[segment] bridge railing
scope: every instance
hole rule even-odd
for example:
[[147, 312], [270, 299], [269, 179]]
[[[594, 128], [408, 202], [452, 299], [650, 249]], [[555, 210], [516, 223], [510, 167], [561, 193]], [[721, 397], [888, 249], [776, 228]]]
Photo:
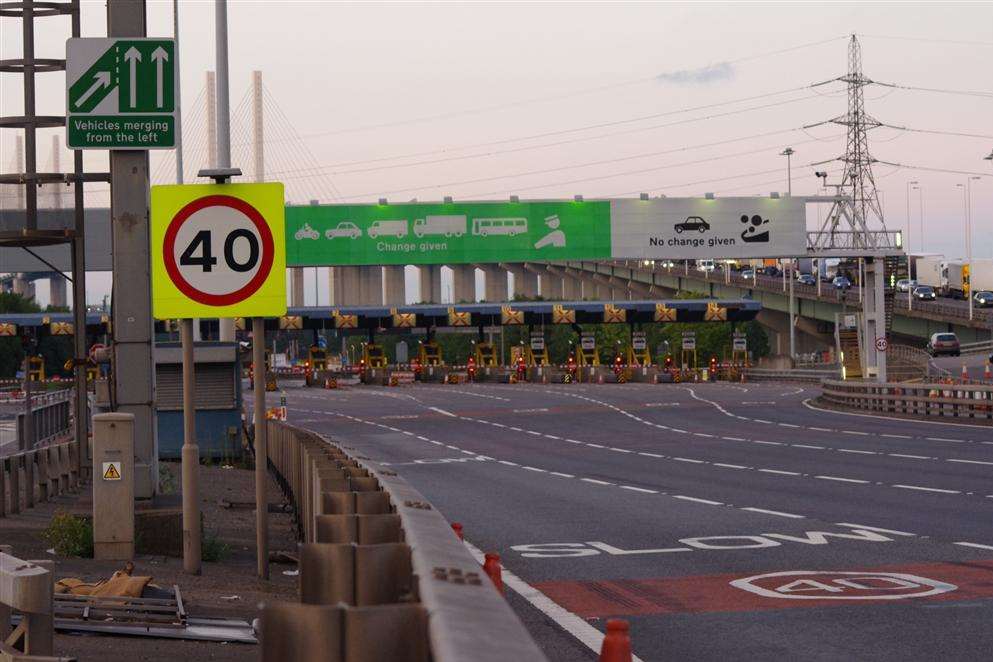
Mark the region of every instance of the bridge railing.
[[822, 384], [822, 400], [827, 403], [853, 410], [923, 417], [949, 418], [979, 423], [993, 423], [993, 385], [944, 384], [940, 383], [884, 383], [826, 380]]
[[838, 378], [842, 375], [839, 367], [830, 367], [819, 369], [779, 369], [757, 368], [745, 368], [743, 371], [746, 381], [793, 381], [818, 383], [825, 379]]
[[324, 437], [277, 421], [268, 421], [268, 461], [282, 488], [294, 505], [300, 532], [300, 603], [266, 604], [261, 621], [262, 661], [323, 659], [328, 661], [401, 660], [412, 662], [490, 662], [547, 660], [517, 617], [443, 516], [420, 494], [395, 473], [360, 456], [347, 453]]
[[993, 352], [993, 340], [987, 341], [961, 344], [960, 349], [961, 353], [966, 355], [977, 354], [984, 354]]

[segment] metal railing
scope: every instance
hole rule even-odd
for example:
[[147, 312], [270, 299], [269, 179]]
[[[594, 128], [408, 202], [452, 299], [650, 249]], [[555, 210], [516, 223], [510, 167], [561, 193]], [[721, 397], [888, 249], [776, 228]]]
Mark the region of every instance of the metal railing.
[[993, 352], [993, 340], [985, 341], [960, 344], [960, 350], [961, 354], [969, 355], [972, 354], [984, 354]]
[[351, 456], [322, 436], [276, 421], [268, 421], [268, 462], [282, 488], [293, 503], [300, 534], [300, 603], [275, 603], [264, 606], [261, 622], [262, 661], [352, 661], [403, 659], [412, 662], [490, 662], [547, 660], [518, 618], [445, 519], [425, 498], [395, 473], [359, 456]]
[[780, 369], [746, 368], [743, 371], [746, 381], [794, 381], [818, 383], [825, 379], [840, 378], [841, 374], [840, 367], [820, 369]]
[[964, 419], [972, 422], [993, 423], [993, 385], [948, 384], [938, 383], [877, 383], [827, 380], [822, 383], [822, 401], [847, 409], [919, 417]]
[[[26, 412], [20, 411], [7, 412], [0, 420], [0, 455], [14, 447], [20, 449], [30, 449], [62, 438], [72, 433], [74, 400], [72, 388], [58, 391], [44, 392], [31, 397], [33, 439], [25, 439], [25, 424]], [[9, 404], [23, 404], [23, 397], [18, 401], [9, 401]]]

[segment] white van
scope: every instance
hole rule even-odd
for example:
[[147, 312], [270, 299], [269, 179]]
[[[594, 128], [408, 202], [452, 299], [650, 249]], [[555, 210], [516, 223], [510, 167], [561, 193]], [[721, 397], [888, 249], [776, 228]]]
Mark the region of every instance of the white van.
[[390, 236], [398, 238], [405, 238], [408, 233], [408, 224], [407, 220], [377, 220], [372, 223], [367, 232], [368, 236], [372, 238], [376, 238], [382, 236]]

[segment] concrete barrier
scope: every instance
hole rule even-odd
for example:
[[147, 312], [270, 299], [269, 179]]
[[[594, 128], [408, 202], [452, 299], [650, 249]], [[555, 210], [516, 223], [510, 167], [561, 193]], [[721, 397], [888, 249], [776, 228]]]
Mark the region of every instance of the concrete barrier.
[[[20, 560], [11, 555], [9, 547], [0, 546], [0, 660], [11, 660], [19, 662], [54, 662], [69, 659], [53, 657], [54, 648], [53, 565], [52, 561], [36, 562]], [[10, 627], [12, 611], [20, 614], [19, 624], [11, 631]]]
[[31, 450], [0, 457], [0, 518], [21, 512], [22, 507], [33, 508], [37, 500], [46, 501], [75, 488], [79, 478], [76, 471], [79, 448], [75, 440], [38, 447]]
[[276, 421], [269, 421], [268, 460], [279, 484], [294, 504], [300, 539], [300, 604], [266, 604], [261, 621], [262, 661], [363, 661], [384, 660], [404, 662], [490, 662], [547, 660], [529, 634], [441, 514], [397, 474], [368, 460], [351, 456], [325, 437]]

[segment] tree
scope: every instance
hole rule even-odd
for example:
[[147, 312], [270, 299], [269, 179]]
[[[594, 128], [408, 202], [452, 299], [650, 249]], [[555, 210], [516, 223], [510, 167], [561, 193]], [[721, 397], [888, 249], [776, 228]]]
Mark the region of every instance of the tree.
[[[0, 379], [13, 379], [24, 361], [24, 350], [21, 338], [17, 337], [0, 338]], [[40, 312], [40, 308], [33, 300], [11, 292], [0, 293], [0, 313], [27, 313]]]

